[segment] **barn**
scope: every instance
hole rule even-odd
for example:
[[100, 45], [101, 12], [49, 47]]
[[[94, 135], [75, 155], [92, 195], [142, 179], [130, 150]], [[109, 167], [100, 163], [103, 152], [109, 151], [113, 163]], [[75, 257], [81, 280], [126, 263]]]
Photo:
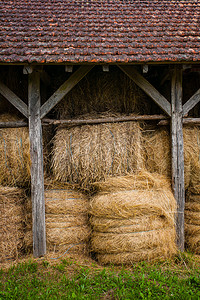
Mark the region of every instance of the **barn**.
[[[33, 230], [33, 253], [36, 258], [46, 255], [45, 201], [44, 188], [45, 159], [43, 163], [43, 151], [45, 157], [44, 137], [46, 128], [53, 128], [53, 133], [57, 127], [76, 128], [82, 126], [96, 126], [100, 124], [135, 124], [141, 122], [146, 131], [150, 131], [154, 128], [168, 128], [170, 140], [170, 173], [172, 190], [177, 204], [176, 223], [176, 241], [179, 250], [184, 251], [185, 244], [184, 221], [186, 186], [186, 168], [184, 158], [184, 139], [183, 126], [189, 126], [187, 139], [198, 143], [198, 133], [200, 105], [200, 4], [197, 0], [179, 1], [165, 0], [161, 1], [153, 0], [79, 0], [75, 1], [63, 0], [24, 0], [18, 1], [12, 0], [0, 1], [0, 114], [14, 113], [17, 119], [1, 118], [0, 126], [1, 130], [17, 130], [28, 126], [30, 145], [31, 173], [31, 191]], [[5, 139], [1, 133], [1, 152], [6, 155]], [[75, 133], [82, 142], [85, 132], [80, 130]], [[141, 168], [140, 158], [137, 154], [136, 161], [137, 169]], [[200, 181], [200, 176], [198, 167], [195, 177]], [[74, 175], [70, 177], [77, 183], [75, 167]], [[117, 128], [122, 137], [123, 126]], [[200, 219], [200, 211], [196, 210], [197, 220]], [[86, 134], [84, 148], [88, 148]], [[158, 151], [161, 146], [161, 140], [156, 146]], [[134, 151], [138, 153], [141, 149], [136, 147]], [[3, 185], [9, 185], [5, 178]], [[195, 192], [200, 200], [200, 192]], [[101, 142], [108, 136], [107, 132]], [[4, 169], [9, 168], [5, 162]], [[55, 153], [61, 155], [56, 148]], [[63, 177], [58, 174], [56, 179]], [[132, 127], [130, 131], [136, 133]], [[63, 137], [58, 136], [58, 141]], [[112, 142], [108, 139], [107, 144]]]

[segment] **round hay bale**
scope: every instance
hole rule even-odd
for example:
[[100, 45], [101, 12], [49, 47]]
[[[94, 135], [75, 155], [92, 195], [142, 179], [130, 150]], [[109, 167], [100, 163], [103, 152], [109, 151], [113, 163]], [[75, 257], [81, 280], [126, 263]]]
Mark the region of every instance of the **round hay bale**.
[[190, 192], [194, 193], [195, 194], [199, 194], [200, 192], [200, 129], [197, 127], [189, 128], [191, 127], [185, 127], [183, 133], [184, 131], [184, 145], [185, 157], [185, 161], [190, 161], [191, 168], [190, 171], [190, 181], [189, 188]]
[[189, 250], [197, 254], [200, 254], [200, 195], [196, 195], [190, 193], [186, 199], [185, 208], [185, 241], [187, 246]]
[[133, 218], [125, 219], [114, 219], [101, 217], [97, 217], [91, 216], [90, 219], [90, 223], [94, 231], [105, 233], [103, 232], [112, 233], [121, 233], [138, 232], [145, 231], [147, 227], [150, 230], [155, 230], [159, 229], [164, 228], [170, 225], [169, 221], [165, 216], [161, 215], [153, 215], [149, 214], [151, 215], [145, 215], [137, 216]]
[[[200, 254], [200, 221], [199, 224], [195, 225], [195, 223], [190, 224], [186, 224], [185, 227], [185, 238], [186, 244], [189, 250], [197, 254]], [[200, 215], [199, 213], [199, 217], [200, 219]]]
[[196, 212], [187, 210], [185, 210], [185, 220], [186, 224], [195, 225], [200, 226], [200, 212]]
[[81, 193], [73, 190], [63, 190], [53, 189], [51, 190], [46, 190], [45, 193], [45, 208], [46, 214], [70, 214], [73, 216], [83, 214], [87, 214], [88, 212], [88, 201], [86, 197]]
[[23, 244], [24, 230], [24, 216], [23, 207], [25, 196], [23, 190], [17, 188], [11, 187], [2, 187], [1, 185], [0, 190], [0, 234], [1, 238], [0, 247], [0, 263], [7, 259], [16, 259], [21, 253]]
[[[175, 232], [174, 228], [168, 228], [170, 227], [162, 229], [137, 232], [132, 232], [120, 234], [119, 233], [113, 234], [115, 233], [107, 233], [93, 232], [91, 239], [91, 247], [93, 251], [99, 254], [103, 254], [107, 253], [111, 254], [114, 253], [133, 252], [146, 251], [154, 249], [158, 249], [163, 248], [163, 244], [170, 252], [170, 249], [174, 251], [176, 248], [175, 243], [170, 242], [171, 240], [175, 241]], [[138, 257], [138, 261], [141, 259]]]
[[[88, 240], [90, 235], [90, 229], [88, 225], [88, 216], [87, 218], [89, 202], [84, 195], [80, 193], [73, 190], [68, 189], [64, 190], [53, 189], [51, 190], [45, 190], [46, 229], [47, 247], [48, 251], [60, 252], [64, 252], [68, 250], [71, 253], [81, 253], [86, 254], [88, 250], [87, 245]], [[31, 209], [31, 204], [29, 199], [25, 206], [27, 214], [26, 215], [26, 235], [24, 240], [25, 248], [29, 251], [32, 247], [32, 233], [31, 226], [32, 228]]]
[[174, 221], [174, 214], [176, 209], [176, 205], [175, 200], [171, 191], [167, 190], [160, 191], [152, 190], [144, 191], [146, 190], [132, 190], [128, 191], [122, 191], [114, 193], [110, 193], [106, 194], [105, 193], [96, 195], [91, 201], [90, 206], [90, 212], [93, 216], [100, 217], [109, 218], [113, 219], [138, 217], [139, 216], [149, 214], [163, 217], [163, 219], [166, 218], [173, 223]]
[[144, 250], [136, 252], [136, 251], [132, 252], [114, 253], [98, 254], [96, 255], [98, 262], [104, 265], [111, 264], [120, 265], [122, 264], [127, 265], [131, 265], [134, 263], [141, 261], [148, 261], [153, 262], [166, 259], [171, 257], [176, 254], [177, 250], [176, 247], [172, 249], [165, 246], [164, 247], [157, 249], [158, 248], [150, 250]]
[[58, 128], [57, 132], [54, 139], [52, 169], [56, 180], [64, 182], [77, 183], [83, 188], [89, 189], [94, 181], [103, 181], [108, 176], [124, 175], [130, 173], [132, 173], [141, 168], [143, 165], [141, 150], [141, 131], [137, 122], [126, 122], [124, 123], [119, 123], [77, 126], [69, 128]]
[[92, 198], [90, 204], [90, 221], [93, 228], [93, 232], [91, 238], [91, 247], [94, 252], [101, 263], [114, 263], [118, 264], [134, 262], [136, 261], [156, 259], [169, 257], [175, 254], [176, 248], [175, 238], [176, 240], [174, 215], [176, 211], [176, 202], [172, 193], [169, 187], [169, 183], [165, 178], [142, 171], [138, 174], [115, 178], [109, 178], [104, 182], [94, 184], [98, 187], [99, 193]]

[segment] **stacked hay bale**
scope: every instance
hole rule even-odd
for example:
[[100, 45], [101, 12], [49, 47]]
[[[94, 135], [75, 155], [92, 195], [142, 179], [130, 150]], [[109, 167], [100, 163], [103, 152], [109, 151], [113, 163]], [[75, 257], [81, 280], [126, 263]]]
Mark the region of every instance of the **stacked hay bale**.
[[[156, 172], [160, 174], [164, 175], [169, 178], [171, 177], [171, 145], [169, 131], [165, 128], [161, 128], [151, 132], [147, 132], [143, 137], [143, 142], [145, 162], [146, 169], [150, 172]], [[190, 128], [185, 127], [183, 130], [184, 142], [184, 153], [185, 175], [185, 189], [188, 189], [192, 192], [198, 194], [200, 191], [200, 130], [196, 127]]]
[[15, 259], [19, 256], [22, 249], [23, 244], [24, 228], [24, 219], [23, 206], [25, 197], [24, 192], [20, 189], [12, 187], [2, 187], [1, 185], [0, 190], [0, 237], [1, 235], [0, 242], [0, 263], [8, 259]]
[[190, 193], [186, 199], [185, 210], [185, 238], [186, 244], [189, 250], [197, 254], [200, 254], [200, 195], [191, 194]]
[[91, 245], [92, 249], [96, 254], [98, 261], [104, 264], [110, 263], [119, 264], [126, 264], [143, 260], [148, 260], [150, 261], [170, 257], [176, 253], [174, 214], [176, 210], [176, 202], [170, 189], [168, 181], [162, 176], [148, 173], [143, 171], [137, 175], [129, 175], [122, 177], [109, 178], [104, 182], [95, 184], [99, 191], [92, 199], [90, 205], [90, 212], [91, 216], [90, 221], [93, 228], [93, 232], [91, 238]]
[[[47, 250], [55, 252], [64, 252], [69, 249], [69, 252], [78, 253], [87, 253], [87, 242], [89, 238], [90, 232], [88, 225], [87, 217], [88, 213], [88, 201], [84, 195], [80, 193], [68, 188], [69, 189], [51, 189], [45, 191], [45, 199], [46, 221]], [[25, 247], [29, 251], [32, 247], [32, 227], [31, 208], [31, 204], [30, 199], [26, 204], [26, 233], [24, 241]]]
[[95, 125], [89, 125], [77, 126], [69, 128], [58, 128], [54, 141], [52, 169], [56, 180], [63, 182], [77, 183], [83, 188], [90, 189], [93, 182], [98, 181], [103, 181], [107, 175], [108, 176], [124, 175], [128, 173], [132, 173], [141, 168], [143, 164], [141, 150], [141, 131], [137, 122], [125, 122], [121, 123], [107, 123]]

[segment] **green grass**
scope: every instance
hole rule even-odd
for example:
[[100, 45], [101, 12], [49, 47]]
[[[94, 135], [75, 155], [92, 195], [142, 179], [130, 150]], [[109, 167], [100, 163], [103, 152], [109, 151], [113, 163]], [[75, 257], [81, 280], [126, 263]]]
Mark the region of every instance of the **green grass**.
[[166, 261], [162, 263], [150, 264], [145, 263], [135, 264], [129, 267], [119, 267], [111, 266], [103, 268], [94, 262], [84, 263], [80, 263], [69, 258], [63, 259], [55, 263], [48, 260], [30, 260], [9, 268], [0, 270], [0, 299], [96, 299], [161, 299], [200, 299], [200, 259], [188, 254], [180, 254], [172, 261]]

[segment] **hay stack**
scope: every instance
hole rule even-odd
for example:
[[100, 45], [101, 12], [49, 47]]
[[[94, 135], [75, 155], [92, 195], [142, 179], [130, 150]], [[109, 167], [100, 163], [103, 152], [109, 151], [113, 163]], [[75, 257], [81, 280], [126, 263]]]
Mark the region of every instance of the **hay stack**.
[[16, 259], [19, 255], [22, 248], [23, 243], [22, 242], [24, 234], [24, 216], [23, 212], [24, 194], [22, 190], [17, 188], [11, 187], [2, 187], [1, 185], [0, 190], [0, 248], [0, 263], [7, 259]]
[[185, 238], [188, 249], [197, 254], [200, 254], [200, 195], [198, 195], [190, 194], [186, 202], [185, 207]]
[[142, 167], [141, 142], [141, 131], [137, 122], [124, 122], [126, 123], [101, 124], [89, 126], [90, 125], [78, 126], [70, 128], [58, 128], [54, 141], [52, 170], [57, 181], [76, 183], [80, 184], [82, 188], [90, 188], [92, 183], [96, 181], [102, 181], [108, 176], [124, 175], [128, 173], [132, 173]]
[[[81, 253], [86, 253], [87, 249], [87, 241], [89, 237], [90, 231], [87, 223], [88, 205], [88, 201], [85, 196], [80, 193], [73, 190], [68, 189], [62, 190], [57, 190], [53, 189], [51, 190], [46, 190], [45, 193], [46, 226], [47, 244], [47, 250], [57, 252], [64, 252], [70, 248], [70, 252]], [[32, 248], [32, 237], [31, 204], [30, 199], [26, 205], [27, 218], [27, 232], [24, 241], [26, 249], [28, 250]]]
[[[151, 105], [146, 94], [127, 76], [117, 67], [110, 66], [110, 72], [103, 72], [101, 66], [97, 66], [87, 74], [64, 98], [55, 109], [61, 119], [76, 117], [85, 114], [103, 113], [107, 111], [111, 111], [115, 113], [147, 113], [151, 107]], [[54, 81], [55, 91], [64, 80], [58, 82], [57, 73]]]
[[[145, 133], [143, 137], [143, 141], [144, 153], [146, 169], [150, 172], [156, 172], [170, 178], [171, 176], [171, 145], [169, 131], [165, 128], [161, 128], [155, 131]], [[184, 152], [185, 174], [185, 189], [189, 189], [194, 193], [200, 193], [200, 130], [196, 127], [190, 128], [185, 127], [183, 131], [184, 141]]]
[[137, 175], [131, 175], [123, 177], [107, 179], [105, 183], [96, 184], [100, 192], [91, 200], [90, 207], [91, 216], [90, 220], [93, 230], [91, 241], [92, 250], [97, 254], [97, 259], [102, 263], [126, 264], [143, 260], [156, 260], [163, 258], [169, 257], [176, 253], [175, 237], [174, 214], [176, 210], [176, 202], [169, 187], [169, 183], [164, 177], [146, 172], [142, 172]]

